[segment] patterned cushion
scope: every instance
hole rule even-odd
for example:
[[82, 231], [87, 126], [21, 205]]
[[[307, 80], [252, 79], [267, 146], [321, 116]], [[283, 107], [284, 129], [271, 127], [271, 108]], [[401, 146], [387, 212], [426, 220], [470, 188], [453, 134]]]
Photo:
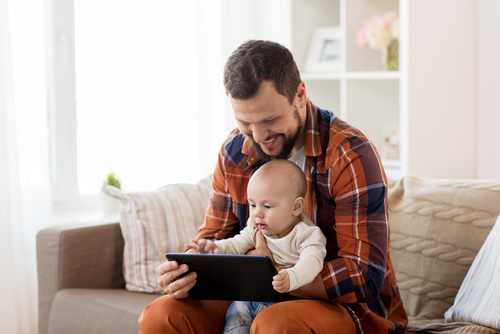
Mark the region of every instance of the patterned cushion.
[[459, 288], [476, 255], [493, 226], [500, 211], [500, 181], [427, 179], [413, 176], [408, 176], [396, 181], [389, 181], [389, 220], [391, 232], [391, 255], [399, 287], [406, 311], [411, 319], [438, 319], [444, 317], [444, 313], [453, 303]]
[[156, 268], [166, 260], [165, 252], [183, 252], [186, 244], [190, 239], [196, 237], [199, 228], [203, 222], [211, 191], [211, 178], [207, 178], [194, 185], [186, 184], [172, 184], [150, 192], [126, 192], [111, 186], [104, 186], [102, 191], [121, 200], [121, 215], [120, 224], [125, 243], [123, 265], [124, 277], [127, 290], [139, 292], [162, 293], [162, 289], [157, 285]]
[[447, 321], [464, 321], [486, 326], [500, 330], [500, 215], [496, 223], [479, 252], [468, 272], [459, 290], [453, 306], [444, 314]]

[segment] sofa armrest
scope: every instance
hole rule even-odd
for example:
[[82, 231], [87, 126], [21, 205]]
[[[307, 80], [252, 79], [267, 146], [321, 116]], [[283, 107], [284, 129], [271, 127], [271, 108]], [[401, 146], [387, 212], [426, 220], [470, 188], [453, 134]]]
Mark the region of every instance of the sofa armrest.
[[109, 289], [125, 287], [122, 270], [123, 251], [124, 243], [120, 228], [119, 222], [99, 225], [76, 225], [53, 227], [41, 230], [37, 235], [37, 260], [38, 282], [39, 332], [42, 334], [47, 332], [49, 315], [54, 297], [59, 290], [67, 288], [105, 288]]

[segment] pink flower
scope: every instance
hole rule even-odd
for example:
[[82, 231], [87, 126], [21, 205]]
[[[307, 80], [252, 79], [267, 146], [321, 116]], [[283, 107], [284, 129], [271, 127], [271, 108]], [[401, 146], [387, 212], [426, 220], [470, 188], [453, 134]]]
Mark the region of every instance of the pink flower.
[[383, 21], [378, 17], [374, 22], [374, 23], [370, 28], [367, 33], [368, 44], [371, 48], [376, 49], [380, 49], [385, 48], [389, 45], [391, 38], [389, 30], [384, 26]]
[[373, 15], [370, 19], [365, 22], [361, 29], [357, 32], [356, 41], [359, 46], [363, 47], [368, 46], [368, 35], [370, 31], [376, 23], [377, 18]]
[[392, 11], [380, 16], [371, 16], [358, 31], [356, 37], [356, 42], [360, 47], [364, 47], [368, 46], [374, 49], [379, 49], [386, 48], [390, 43], [392, 39], [399, 39], [399, 16], [397, 12]]
[[400, 35], [400, 31], [399, 18], [395, 20], [394, 20], [391, 25], [390, 27], [390, 31], [392, 38], [400, 40], [399, 39]]
[[360, 46], [362, 47], [366, 47], [368, 45], [367, 34], [367, 30], [368, 30], [366, 26], [363, 26], [357, 33], [356, 39], [356, 43]]
[[387, 13], [382, 16], [382, 21], [386, 29], [390, 30], [391, 26], [393, 23], [395, 21], [399, 19], [399, 16], [397, 12], [393, 11]]

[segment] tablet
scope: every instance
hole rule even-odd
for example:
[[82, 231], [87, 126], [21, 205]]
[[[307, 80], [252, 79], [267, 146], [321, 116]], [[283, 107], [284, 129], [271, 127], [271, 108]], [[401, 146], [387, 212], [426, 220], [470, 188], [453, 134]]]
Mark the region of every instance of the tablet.
[[291, 299], [288, 293], [283, 294], [276, 291], [272, 285], [272, 277], [277, 274], [276, 268], [269, 257], [265, 256], [210, 254], [167, 253], [166, 256], [169, 261], [176, 261], [180, 264], [187, 264], [189, 267], [189, 273], [193, 271], [197, 273], [197, 281], [193, 288], [189, 291], [190, 296], [196, 299], [217, 300], [262, 301], [277, 302]]

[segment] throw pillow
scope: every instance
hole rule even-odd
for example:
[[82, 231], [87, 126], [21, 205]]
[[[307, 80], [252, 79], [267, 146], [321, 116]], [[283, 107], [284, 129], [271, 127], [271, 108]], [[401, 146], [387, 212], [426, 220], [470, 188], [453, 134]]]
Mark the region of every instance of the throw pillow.
[[150, 192], [127, 192], [111, 186], [104, 186], [103, 191], [108, 195], [118, 198], [121, 202], [120, 225], [124, 240], [123, 269], [127, 290], [137, 292], [160, 293], [164, 291], [157, 285], [156, 269], [162, 262], [166, 261], [165, 252], [183, 252], [187, 242], [198, 234], [198, 229], [203, 222], [211, 192], [211, 178], [207, 178], [195, 184], [171, 184]]
[[401, 179], [389, 182], [388, 190], [391, 257], [397, 279], [398, 286], [406, 310], [410, 319], [442, 319], [444, 314], [453, 304], [456, 295], [473, 261], [495, 223], [500, 211], [500, 181], [463, 179], [436, 179], [413, 176], [406, 176]]
[[461, 285], [453, 305], [445, 314], [446, 321], [461, 321], [468, 322], [493, 328], [500, 330], [500, 216], [499, 216], [492, 230], [477, 255], [464, 280]]

